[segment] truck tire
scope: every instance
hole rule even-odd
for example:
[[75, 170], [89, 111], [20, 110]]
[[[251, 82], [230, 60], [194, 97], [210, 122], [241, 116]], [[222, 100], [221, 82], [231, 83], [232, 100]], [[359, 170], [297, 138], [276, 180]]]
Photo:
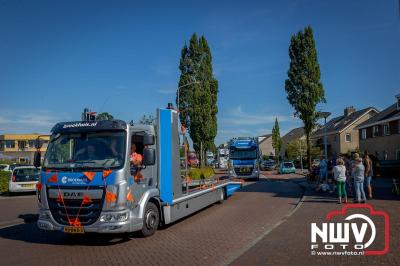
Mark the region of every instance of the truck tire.
[[159, 211], [157, 207], [154, 203], [150, 202], [148, 202], [145, 209], [143, 220], [143, 226], [139, 234], [143, 237], [147, 237], [153, 235], [157, 229], [159, 225], [160, 221], [160, 215]]

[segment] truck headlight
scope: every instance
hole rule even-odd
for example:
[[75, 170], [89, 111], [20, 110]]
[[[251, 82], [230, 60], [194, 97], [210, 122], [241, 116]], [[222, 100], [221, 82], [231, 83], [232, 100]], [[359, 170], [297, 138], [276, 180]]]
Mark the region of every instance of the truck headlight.
[[128, 220], [129, 216], [129, 212], [127, 211], [128, 212], [118, 213], [109, 213], [101, 215], [100, 220], [102, 222], [123, 222]]

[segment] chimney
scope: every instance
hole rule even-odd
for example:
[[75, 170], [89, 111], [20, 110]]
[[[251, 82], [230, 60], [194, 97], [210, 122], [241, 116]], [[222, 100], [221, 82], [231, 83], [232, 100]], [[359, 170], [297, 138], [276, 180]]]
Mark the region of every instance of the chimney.
[[348, 116], [355, 112], [357, 110], [352, 106], [348, 106], [350, 107], [346, 107], [344, 110], [344, 116]]
[[397, 110], [399, 110], [400, 112], [400, 94], [399, 94], [395, 96], [397, 101]]

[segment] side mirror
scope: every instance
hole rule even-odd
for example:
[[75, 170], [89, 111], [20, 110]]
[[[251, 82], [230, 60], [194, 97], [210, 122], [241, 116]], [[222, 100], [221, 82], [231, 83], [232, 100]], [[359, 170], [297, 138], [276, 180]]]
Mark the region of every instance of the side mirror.
[[155, 143], [155, 137], [154, 135], [146, 134], [143, 137], [143, 145], [154, 145]]
[[144, 148], [143, 151], [143, 163], [145, 166], [154, 165], [155, 163], [155, 156], [156, 158], [155, 150], [151, 148]]
[[37, 168], [41, 166], [41, 153], [40, 151], [36, 151], [34, 154], [34, 156], [33, 165]]

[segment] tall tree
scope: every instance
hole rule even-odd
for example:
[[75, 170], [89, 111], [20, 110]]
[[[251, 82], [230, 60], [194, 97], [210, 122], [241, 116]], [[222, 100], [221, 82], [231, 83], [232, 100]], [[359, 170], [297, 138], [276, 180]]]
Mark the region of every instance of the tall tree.
[[278, 119], [276, 117], [274, 126], [272, 130], [272, 145], [275, 151], [275, 155], [277, 156], [279, 162], [279, 155], [281, 150], [282, 144], [282, 140], [280, 136], [280, 131]]
[[196, 34], [193, 34], [189, 42], [189, 46], [185, 45], [182, 50], [179, 68], [181, 72], [176, 98], [176, 102], [179, 107], [180, 120], [183, 126], [187, 128], [194, 145], [193, 146], [199, 155], [201, 166], [205, 165], [205, 153], [208, 147], [212, 147], [217, 133], [217, 117], [218, 109], [217, 105], [218, 83], [213, 74], [211, 52], [207, 41], [203, 35], [199, 39]]
[[103, 112], [98, 114], [97, 113], [96, 120], [112, 120], [115, 118], [112, 115], [107, 112]]
[[295, 109], [295, 116], [299, 117], [303, 122], [305, 131], [307, 148], [307, 157], [310, 169], [311, 164], [311, 151], [310, 136], [316, 124], [318, 117], [318, 113], [316, 110], [317, 103], [326, 102], [323, 86], [321, 80], [320, 68], [317, 57], [317, 51], [315, 45], [312, 28], [308, 25], [305, 29], [292, 36], [289, 49], [290, 65], [288, 72], [287, 71], [288, 77], [285, 82], [285, 89], [287, 93], [287, 98], [289, 102]]

